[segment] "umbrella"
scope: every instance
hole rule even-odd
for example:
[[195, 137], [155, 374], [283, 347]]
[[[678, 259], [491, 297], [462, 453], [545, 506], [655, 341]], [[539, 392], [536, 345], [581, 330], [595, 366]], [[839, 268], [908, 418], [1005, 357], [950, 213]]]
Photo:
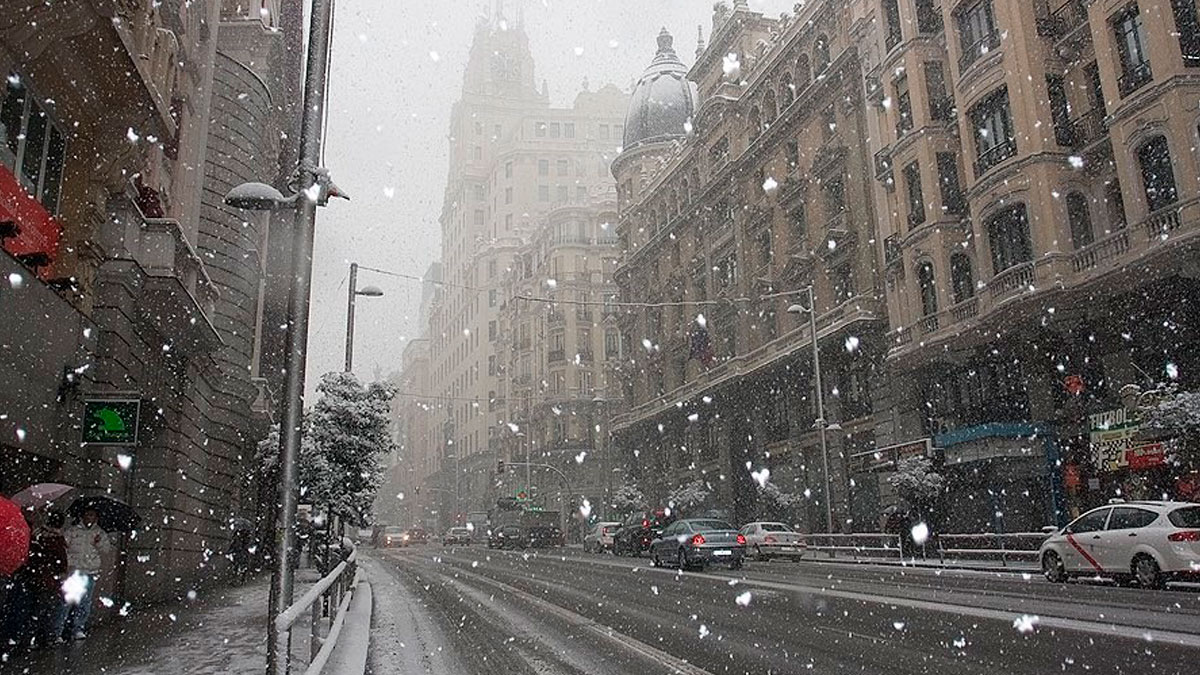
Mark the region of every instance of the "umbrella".
[[10, 500], [0, 497], [0, 576], [7, 576], [12, 574], [24, 564], [28, 555], [30, 539], [30, 530], [20, 507]]
[[142, 519], [131, 506], [117, 498], [104, 495], [89, 495], [77, 498], [70, 506], [67, 511], [68, 515], [74, 518], [80, 518], [87, 510], [95, 510], [99, 517], [98, 522], [99, 526], [107, 532], [129, 532], [137, 529]]
[[13, 495], [11, 501], [25, 508], [37, 509], [60, 498], [65, 494], [75, 489], [73, 486], [55, 483], [39, 483], [28, 487]]
[[255, 529], [254, 524], [249, 520], [243, 517], [233, 517], [230, 521], [230, 529], [236, 531], [240, 530], [251, 531]]

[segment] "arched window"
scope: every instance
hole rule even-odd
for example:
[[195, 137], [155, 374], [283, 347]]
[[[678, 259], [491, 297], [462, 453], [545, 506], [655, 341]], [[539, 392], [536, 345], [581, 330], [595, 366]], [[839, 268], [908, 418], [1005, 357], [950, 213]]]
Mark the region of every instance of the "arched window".
[[1022, 203], [1017, 203], [995, 213], [986, 220], [986, 225], [992, 257], [994, 274], [999, 274], [1012, 266], [1032, 260], [1032, 245], [1026, 206]]
[[763, 106], [763, 118], [765, 125], [769, 127], [772, 122], [778, 117], [778, 111], [775, 96], [773, 92], [769, 91], [764, 95]]
[[797, 67], [795, 75], [795, 88], [798, 95], [810, 82], [811, 78], [810, 60], [807, 55], [801, 54], [797, 62]]
[[760, 135], [762, 128], [762, 119], [760, 110], [758, 106], [754, 106], [749, 113], [749, 121], [748, 119], [750, 139], [755, 139]]
[[1069, 226], [1073, 244], [1076, 250], [1090, 245], [1094, 240], [1094, 232], [1086, 198], [1082, 193], [1073, 192], [1067, 195], [1066, 201]]
[[1173, 204], [1178, 200], [1178, 195], [1168, 143], [1164, 136], [1157, 136], [1146, 141], [1138, 148], [1137, 154], [1149, 212], [1154, 212]]
[[823, 34], [818, 36], [814, 44], [813, 53], [813, 64], [815, 73], [819, 74], [824, 72], [829, 66], [831, 62], [829, 41], [827, 36]]
[[786, 71], [781, 78], [781, 84], [779, 90], [779, 99], [781, 107], [785, 108], [792, 104], [795, 99], [796, 92], [792, 74]]
[[933, 266], [931, 262], [926, 261], [920, 264], [917, 271], [917, 278], [920, 292], [922, 316], [930, 316], [937, 313], [938, 309], [937, 304], [937, 298], [936, 283]]
[[974, 296], [975, 288], [973, 271], [970, 257], [964, 253], [953, 253], [950, 258], [951, 278], [954, 302], [960, 303]]

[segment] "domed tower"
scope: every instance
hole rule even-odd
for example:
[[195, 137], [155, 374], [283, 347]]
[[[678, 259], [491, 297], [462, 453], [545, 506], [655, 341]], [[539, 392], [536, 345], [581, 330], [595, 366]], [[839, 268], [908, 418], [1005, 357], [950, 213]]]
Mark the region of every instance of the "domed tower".
[[673, 47], [673, 37], [664, 27], [657, 38], [658, 48], [656, 55], [634, 87], [625, 121], [622, 153], [613, 161], [612, 170], [617, 182], [621, 209], [639, 199], [645, 165], [654, 163], [669, 148], [671, 143], [686, 135], [685, 126], [698, 107], [697, 87], [687, 77], [688, 68], [681, 62]]

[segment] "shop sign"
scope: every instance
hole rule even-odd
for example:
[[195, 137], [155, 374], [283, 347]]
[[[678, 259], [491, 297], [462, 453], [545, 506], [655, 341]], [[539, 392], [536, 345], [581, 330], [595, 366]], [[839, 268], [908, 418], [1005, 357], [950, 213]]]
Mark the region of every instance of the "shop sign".
[[1140, 471], [1165, 464], [1165, 449], [1161, 443], [1146, 443], [1138, 439], [1140, 428], [1140, 421], [1122, 408], [1111, 411], [1089, 415], [1090, 439], [1090, 448], [1093, 462], [1099, 472], [1113, 472], [1125, 469]]
[[84, 401], [83, 440], [84, 444], [136, 446], [140, 419], [140, 399], [89, 399]]

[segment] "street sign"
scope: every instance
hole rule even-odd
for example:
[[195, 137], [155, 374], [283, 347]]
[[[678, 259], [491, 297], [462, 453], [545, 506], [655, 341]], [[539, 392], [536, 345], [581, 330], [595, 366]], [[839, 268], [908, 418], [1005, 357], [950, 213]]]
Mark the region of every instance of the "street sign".
[[132, 446], [137, 444], [140, 416], [140, 399], [89, 399], [84, 401], [83, 444]]

